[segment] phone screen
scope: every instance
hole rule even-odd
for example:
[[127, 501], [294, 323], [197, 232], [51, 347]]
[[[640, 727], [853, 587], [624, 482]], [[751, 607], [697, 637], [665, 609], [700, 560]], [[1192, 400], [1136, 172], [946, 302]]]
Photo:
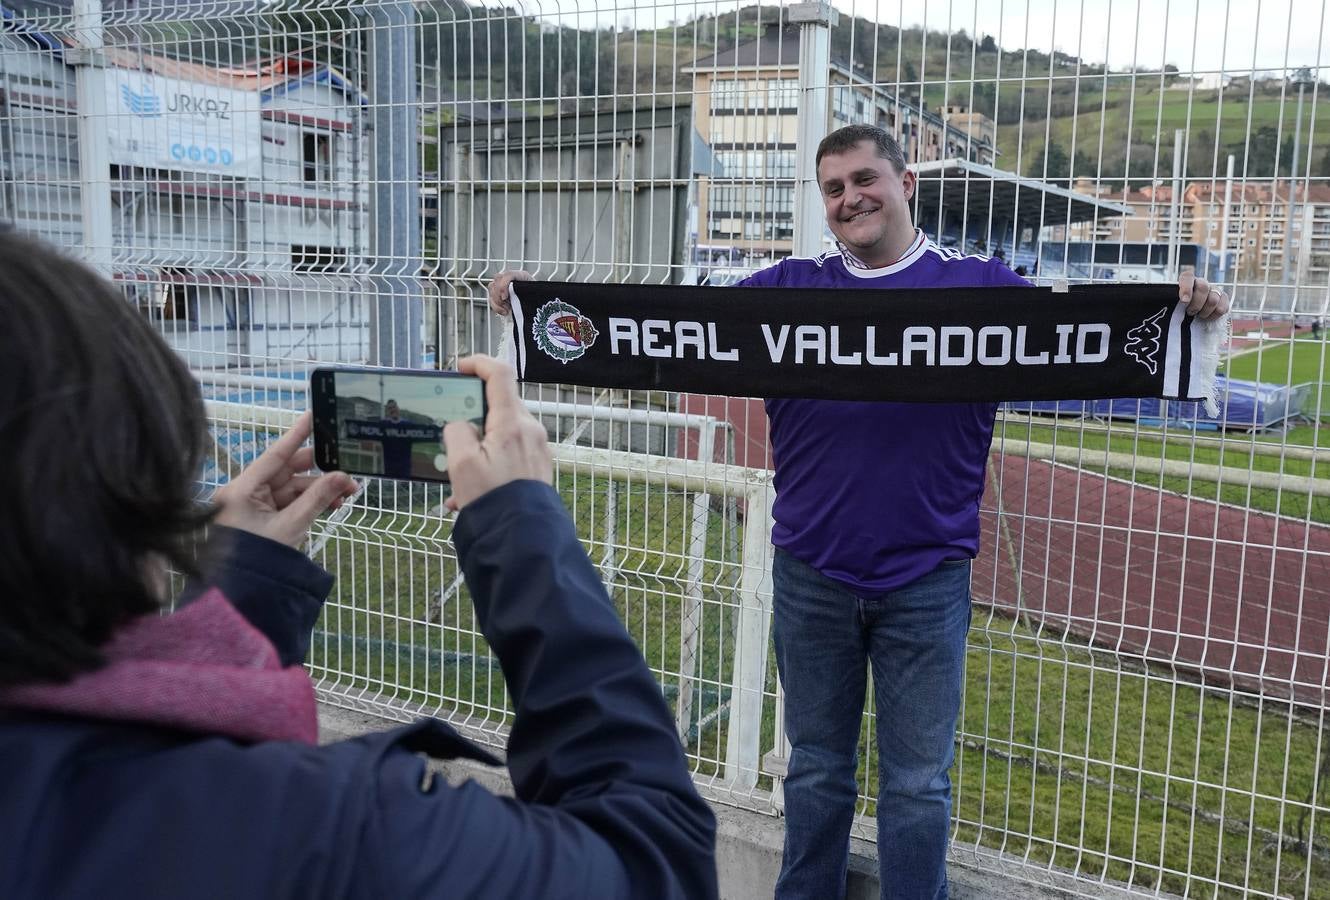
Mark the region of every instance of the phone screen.
[[315, 458], [320, 468], [396, 479], [447, 481], [448, 460], [443, 439], [443, 429], [451, 421], [468, 420], [483, 429], [485, 413], [484, 384], [479, 378], [447, 372], [418, 372], [330, 369], [318, 369], [312, 378], [315, 419]]

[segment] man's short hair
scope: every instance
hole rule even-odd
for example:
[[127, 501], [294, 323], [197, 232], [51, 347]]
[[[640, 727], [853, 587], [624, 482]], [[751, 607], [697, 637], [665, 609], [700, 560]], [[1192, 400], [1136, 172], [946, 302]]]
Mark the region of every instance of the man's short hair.
[[844, 154], [854, 149], [860, 142], [867, 141], [871, 142], [876, 146], [878, 156], [889, 161], [898, 173], [905, 172], [906, 164], [903, 152], [898, 142], [885, 129], [865, 124], [854, 124], [845, 126], [830, 133], [819, 144], [815, 159], [815, 167], [819, 165], [824, 156]]
[[186, 574], [195, 570], [194, 541], [212, 513], [196, 501], [202, 464], [211, 444], [200, 390], [187, 367], [137, 309], [104, 278], [47, 245], [12, 231], [0, 233], [0, 469], [11, 482], [0, 526], [0, 685], [67, 678], [103, 663], [102, 646], [120, 624], [160, 607], [153, 572], [161, 561]]

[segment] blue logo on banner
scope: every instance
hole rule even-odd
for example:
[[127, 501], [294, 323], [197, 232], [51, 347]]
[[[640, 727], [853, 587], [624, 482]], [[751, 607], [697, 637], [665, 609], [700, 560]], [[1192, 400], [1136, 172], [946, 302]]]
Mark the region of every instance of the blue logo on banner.
[[170, 151], [171, 158], [180, 161], [187, 159], [196, 162], [204, 162], [211, 165], [231, 166], [235, 159], [231, 150], [212, 147], [200, 147], [196, 145], [187, 146], [181, 143], [171, 144]]
[[121, 97], [125, 107], [132, 113], [143, 118], [153, 118], [162, 116], [162, 108], [161, 99], [152, 93], [150, 88], [145, 86], [142, 93], [136, 93], [130, 89], [128, 85], [121, 85], [120, 90]]

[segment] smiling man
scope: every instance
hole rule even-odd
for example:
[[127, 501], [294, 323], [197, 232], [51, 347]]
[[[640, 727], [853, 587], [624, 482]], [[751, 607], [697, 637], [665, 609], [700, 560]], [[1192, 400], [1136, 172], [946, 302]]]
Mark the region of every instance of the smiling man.
[[[926, 900], [948, 896], [945, 863], [950, 824], [951, 767], [970, 609], [970, 566], [979, 549], [979, 508], [997, 406], [993, 403], [902, 403], [785, 399], [767, 401], [775, 474], [773, 591], [777, 665], [785, 693], [785, 729], [792, 747], [784, 789], [786, 834], [777, 898], [832, 898], [845, 896], [849, 833], [856, 804], [857, 747], [866, 693], [866, 668], [873, 670], [879, 783], [877, 812], [881, 897]], [[940, 248], [914, 226], [910, 206], [916, 183], [895, 140], [878, 127], [851, 124], [824, 137], [815, 157], [827, 223], [839, 247], [814, 259], [788, 258], [741, 281], [743, 286], [807, 288], [815, 290], [1029, 286], [1001, 261]], [[1189, 273], [1179, 280], [1179, 297], [1193, 314], [1209, 319], [1228, 311], [1225, 295]], [[491, 309], [508, 316], [511, 282], [532, 277], [524, 271], [502, 272], [488, 287]], [[638, 335], [624, 326], [617, 339], [631, 343]]]
[[[996, 410], [993, 403], [935, 404], [784, 399], [767, 401], [775, 474], [774, 633], [778, 667], [785, 693], [785, 729], [792, 747], [784, 789], [786, 822], [784, 858], [776, 895], [781, 898], [825, 898], [845, 895], [849, 831], [856, 806], [857, 749], [866, 692], [866, 668], [873, 670], [879, 785], [877, 818], [881, 897], [932, 899], [947, 896], [945, 860], [950, 826], [950, 780], [966, 638], [970, 620], [969, 567], [979, 548], [979, 507]], [[1028, 284], [1001, 261], [940, 248], [914, 226], [909, 203], [916, 185], [897, 143], [882, 129], [854, 124], [829, 134], [819, 146], [815, 163], [827, 221], [839, 248], [814, 259], [790, 258], [747, 278], [745, 286], [817, 288], [977, 288]], [[1202, 280], [1185, 275], [1178, 290], [1192, 312], [1208, 319], [1227, 311], [1227, 299]]]

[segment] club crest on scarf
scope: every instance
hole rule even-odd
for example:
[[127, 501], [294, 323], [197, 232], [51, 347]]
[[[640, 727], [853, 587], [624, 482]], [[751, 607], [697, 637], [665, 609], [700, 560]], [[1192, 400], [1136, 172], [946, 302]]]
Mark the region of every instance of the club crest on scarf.
[[595, 342], [599, 333], [590, 320], [575, 307], [556, 298], [539, 307], [533, 317], [532, 326], [533, 337], [538, 347], [549, 356], [564, 364], [582, 357]]
[[1135, 327], [1128, 331], [1125, 352], [1146, 368], [1152, 376], [1157, 372], [1157, 356], [1161, 345], [1162, 331], [1160, 320], [1169, 313], [1169, 308], [1164, 308]]

